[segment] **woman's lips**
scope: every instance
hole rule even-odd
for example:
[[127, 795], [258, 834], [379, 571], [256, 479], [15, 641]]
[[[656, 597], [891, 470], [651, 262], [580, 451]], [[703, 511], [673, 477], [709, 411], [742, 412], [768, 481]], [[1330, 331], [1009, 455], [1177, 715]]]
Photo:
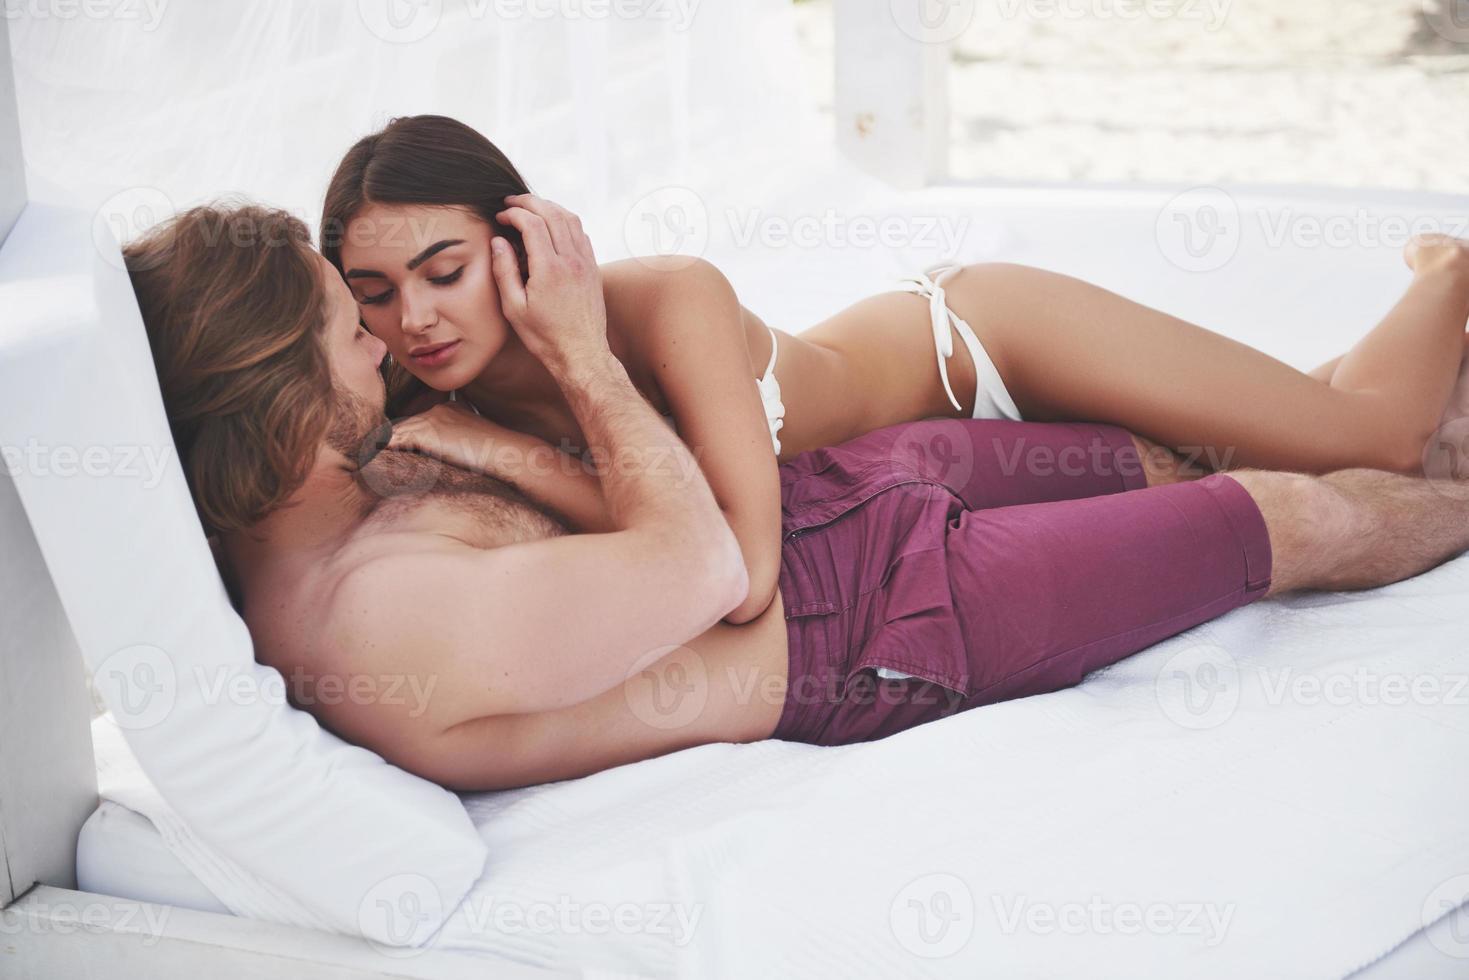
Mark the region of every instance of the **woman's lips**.
[[456, 340], [440, 346], [433, 347], [422, 353], [410, 354], [410, 359], [413, 363], [427, 367], [434, 367], [442, 365], [452, 358], [460, 345], [461, 341]]

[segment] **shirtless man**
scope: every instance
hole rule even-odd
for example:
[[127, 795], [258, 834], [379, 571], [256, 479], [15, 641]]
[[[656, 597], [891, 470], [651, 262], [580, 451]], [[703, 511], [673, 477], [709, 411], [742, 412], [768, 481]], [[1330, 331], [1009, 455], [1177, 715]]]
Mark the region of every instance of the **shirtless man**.
[[[588, 442], [606, 459], [596, 476], [576, 466], [543, 465], [560, 451], [443, 405], [384, 439], [383, 344], [361, 328], [351, 293], [290, 216], [260, 208], [195, 208], [126, 248], [181, 460], [204, 525], [219, 536], [222, 566], [255, 640], [257, 657], [283, 673], [295, 700], [340, 735], [453, 790], [485, 790], [569, 778], [706, 742], [782, 738], [827, 745], [876, 738], [968, 708], [1072, 685], [1090, 671], [1261, 596], [1302, 588], [1368, 588], [1418, 574], [1469, 547], [1469, 495], [1464, 486], [1357, 469], [1318, 477], [1247, 470], [1186, 481], [1176, 469], [1142, 465], [1154, 449], [1114, 426], [938, 420], [893, 427], [784, 463], [781, 586], [767, 611], [741, 627], [719, 622], [749, 590], [739, 547], [690, 451], [642, 399], [607, 346], [603, 289], [590, 245], [566, 211], [536, 199], [523, 223], [530, 275], [503, 249], [492, 258], [506, 318], [560, 385]], [[385, 691], [431, 691], [423, 705]], [[328, 680], [346, 697], [320, 694]]]

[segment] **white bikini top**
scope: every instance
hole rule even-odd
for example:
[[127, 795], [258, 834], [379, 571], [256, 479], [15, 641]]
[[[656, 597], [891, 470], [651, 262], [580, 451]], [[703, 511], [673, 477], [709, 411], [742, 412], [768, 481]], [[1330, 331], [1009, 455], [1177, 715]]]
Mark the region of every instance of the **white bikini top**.
[[[781, 446], [777, 433], [783, 426], [785, 407], [781, 399], [781, 391], [779, 383], [774, 373], [778, 351], [778, 342], [774, 330], [770, 329], [772, 344], [772, 350], [768, 364], [763, 375], [756, 380], [770, 433], [774, 452], [778, 456], [781, 450]], [[449, 392], [449, 401], [457, 401], [457, 389]], [[670, 414], [661, 415], [670, 425], [674, 425], [674, 419]], [[476, 415], [480, 414], [473, 404], [465, 402]]]
[[782, 401], [780, 385], [774, 373], [778, 351], [778, 342], [774, 330], [770, 329], [772, 348], [769, 362], [763, 376], [756, 380], [769, 428], [774, 451], [778, 457], [782, 449], [777, 433], [783, 426], [785, 407]]

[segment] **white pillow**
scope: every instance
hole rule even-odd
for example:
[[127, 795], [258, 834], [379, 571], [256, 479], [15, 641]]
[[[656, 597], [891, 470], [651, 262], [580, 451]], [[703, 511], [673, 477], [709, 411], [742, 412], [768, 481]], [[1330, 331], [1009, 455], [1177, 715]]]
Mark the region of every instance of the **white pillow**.
[[[398, 946], [421, 941], [453, 910], [480, 874], [488, 853], [457, 796], [336, 737], [286, 703], [279, 673], [255, 662], [247, 629], [228, 602], [186, 487], [168, 427], [141, 318], [116, 241], [90, 214], [32, 203], [0, 250], [0, 445], [84, 657], [146, 775], [195, 835], [318, 915], [325, 927]], [[384, 913], [401, 899], [414, 905], [422, 927], [406, 935]]]

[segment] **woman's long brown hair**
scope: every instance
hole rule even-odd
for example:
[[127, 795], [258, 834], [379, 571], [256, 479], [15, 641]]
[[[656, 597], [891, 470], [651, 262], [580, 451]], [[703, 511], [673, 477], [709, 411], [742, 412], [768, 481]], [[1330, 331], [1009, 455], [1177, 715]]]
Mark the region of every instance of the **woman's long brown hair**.
[[[472, 128], [452, 118], [433, 114], [394, 118], [385, 128], [354, 143], [337, 167], [326, 193], [321, 224], [321, 253], [342, 272], [340, 253], [349, 223], [370, 204], [463, 207], [489, 224], [494, 232], [508, 239], [519, 257], [521, 269], [527, 268], [521, 234], [513, 227], [499, 223], [494, 216], [504, 209], [506, 196], [531, 192], [518, 170], [492, 142]], [[386, 359], [383, 372], [388, 394], [388, 414], [394, 416], [427, 387], [394, 360]]]

